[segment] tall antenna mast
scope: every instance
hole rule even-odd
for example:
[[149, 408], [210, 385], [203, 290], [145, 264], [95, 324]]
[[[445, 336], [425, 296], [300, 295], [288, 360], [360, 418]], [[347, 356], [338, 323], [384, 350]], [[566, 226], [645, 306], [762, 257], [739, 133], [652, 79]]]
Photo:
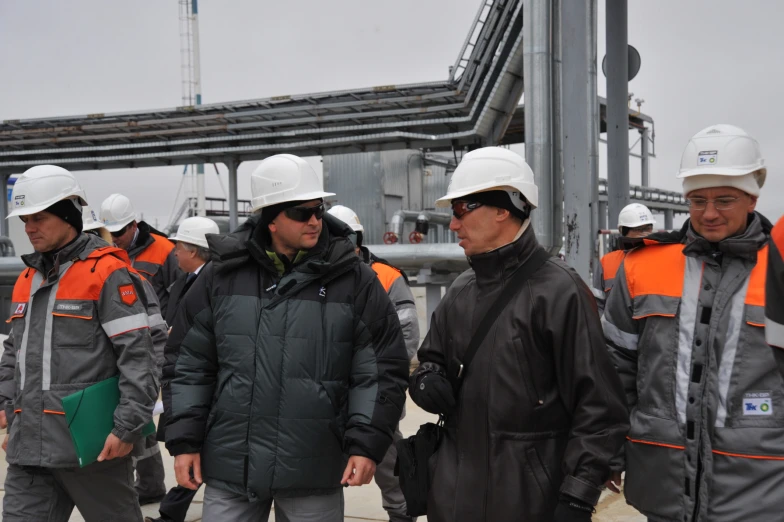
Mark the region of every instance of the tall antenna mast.
[[[180, 12], [181, 67], [182, 85], [182, 102], [185, 107], [192, 107], [201, 105], [200, 51], [199, 44], [198, 8], [198, 0], [178, 0]], [[188, 188], [185, 194], [189, 201], [194, 201], [194, 195], [196, 204], [187, 210], [189, 216], [197, 215], [202, 216], [206, 215], [204, 164], [199, 164], [186, 167], [184, 174], [189, 171], [188, 177]]]

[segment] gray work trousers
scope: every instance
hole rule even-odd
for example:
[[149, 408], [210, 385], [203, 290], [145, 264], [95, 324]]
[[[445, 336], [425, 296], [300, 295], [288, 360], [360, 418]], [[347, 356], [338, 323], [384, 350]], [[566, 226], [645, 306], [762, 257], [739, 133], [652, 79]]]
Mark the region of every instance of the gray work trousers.
[[141, 503], [159, 502], [166, 493], [167, 489], [164, 482], [165, 476], [165, 472], [159, 446], [155, 433], [147, 437], [142, 443], [145, 447], [143, 454], [133, 458], [136, 471], [136, 476], [135, 487]]
[[397, 458], [397, 452], [395, 444], [398, 440], [402, 440], [403, 436], [398, 427], [395, 431], [393, 438], [393, 442], [382, 461], [377, 467], [374, 479], [381, 491], [382, 495], [382, 505], [388, 515], [391, 522], [412, 522], [417, 519], [406, 515], [406, 501], [400, 488], [399, 479], [394, 474], [394, 469]]
[[84, 468], [49, 468], [25, 467], [12, 464], [8, 465], [3, 502], [3, 522], [68, 522], [74, 508], [78, 508], [86, 522], [142, 522], [142, 515], [133, 483], [133, 467], [130, 456], [88, 465]]
[[[231, 521], [254, 522], [268, 522], [273, 499], [251, 503], [246, 496], [234, 494], [207, 485], [204, 494], [202, 522], [222, 522]], [[344, 501], [343, 492], [340, 488], [333, 493], [325, 495], [274, 499], [275, 507], [275, 522], [344, 522]]]

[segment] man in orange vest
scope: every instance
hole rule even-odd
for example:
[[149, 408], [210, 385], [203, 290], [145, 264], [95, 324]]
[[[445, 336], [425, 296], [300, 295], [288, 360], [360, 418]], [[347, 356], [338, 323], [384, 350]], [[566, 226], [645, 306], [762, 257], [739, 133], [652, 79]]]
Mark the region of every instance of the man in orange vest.
[[629, 251], [618, 271], [603, 316], [604, 335], [626, 391], [631, 427], [624, 450], [608, 486], [614, 489], [622, 470], [626, 471], [625, 499], [651, 520], [692, 522], [742, 520], [780, 520], [782, 504], [775, 493], [784, 483], [784, 385], [765, 337], [764, 294], [771, 223], [754, 209], [767, 173], [757, 141], [741, 129], [723, 124], [709, 127], [692, 137], [683, 154], [679, 173], [691, 215], [680, 231], [650, 235], [640, 242], [646, 246]]
[[[622, 238], [629, 238], [633, 239], [645, 237], [651, 234], [656, 221], [648, 207], [638, 203], [633, 203], [624, 207], [619, 214], [618, 223], [618, 230]], [[620, 248], [606, 254], [601, 258], [599, 267], [594, 273], [594, 287], [601, 292], [602, 298], [596, 298], [601, 313], [603, 311], [606, 295], [611, 290], [617, 270], [620, 266], [627, 251], [623, 242]]]
[[769, 249], [768, 272], [766, 286], [766, 339], [771, 346], [778, 348], [773, 352], [783, 377], [784, 375], [784, 261], [782, 257], [784, 253], [784, 216], [775, 225], [771, 236], [772, 240]]
[[[121, 194], [112, 194], [101, 203], [100, 219], [110, 233], [116, 246], [127, 251], [132, 267], [151, 283], [158, 297], [162, 317], [168, 317], [169, 288], [182, 273], [178, 266], [174, 251], [174, 244], [163, 234], [159, 232], [143, 221], [137, 222], [133, 206], [128, 198]], [[136, 460], [136, 470], [137, 474], [136, 487], [141, 505], [158, 502], [163, 499], [167, 491], [164, 482], [165, 475], [162, 459], [155, 435], [151, 435], [147, 441], [148, 451]]]
[[[12, 327], [0, 361], [0, 402], [5, 410], [0, 414], [0, 425], [8, 424], [9, 430], [4, 443], [8, 464], [3, 502], [3, 521], [35, 521], [66, 522], [76, 506], [86, 520], [139, 521], [142, 515], [132, 483], [133, 473], [131, 451], [141, 440], [142, 429], [150, 420], [158, 390], [148, 303], [142, 279], [130, 266], [126, 253], [89, 234], [82, 234], [82, 206], [86, 205], [84, 192], [69, 171], [52, 165], [40, 165], [27, 170], [14, 185], [10, 218], [21, 218], [35, 252], [22, 258], [27, 266], [14, 285], [9, 322]], [[113, 376], [119, 376], [120, 401], [113, 415], [114, 426], [97, 461], [81, 468], [62, 408], [62, 398]]]
[[[340, 205], [336, 205], [330, 208], [329, 213], [349, 225], [356, 234], [356, 251], [363, 261], [373, 269], [389, 297], [397, 313], [406, 347], [409, 362], [414, 358], [420, 343], [419, 323], [414, 298], [407, 279], [403, 272], [373, 255], [363, 244], [364, 229], [356, 213], [350, 208]], [[393, 441], [382, 462], [377, 466], [375, 480], [382, 493], [382, 504], [389, 516], [391, 522], [410, 522], [416, 519], [406, 515], [407, 506], [397, 478], [394, 474], [394, 469], [397, 458], [395, 443], [403, 438], [398, 426], [395, 431]], [[404, 407], [401, 419], [406, 415]]]

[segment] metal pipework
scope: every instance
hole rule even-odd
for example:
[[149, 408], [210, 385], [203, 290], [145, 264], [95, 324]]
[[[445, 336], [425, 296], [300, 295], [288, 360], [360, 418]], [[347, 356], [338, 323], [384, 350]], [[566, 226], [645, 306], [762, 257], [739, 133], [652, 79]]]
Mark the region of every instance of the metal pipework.
[[469, 268], [468, 260], [463, 250], [457, 243], [442, 243], [441, 244], [399, 245], [366, 245], [370, 252], [403, 270], [419, 270], [425, 268], [430, 268], [440, 272], [448, 272], [459, 273]]
[[416, 222], [415, 231], [424, 235], [428, 234], [430, 224], [439, 225], [439, 226], [448, 227], [451, 221], [451, 214], [449, 214], [431, 211], [421, 211], [417, 217]]
[[385, 237], [385, 242], [389, 236], [391, 243], [396, 243], [402, 235], [404, 222], [415, 222], [420, 214], [418, 211], [398, 210], [393, 215], [389, 225], [389, 229]]

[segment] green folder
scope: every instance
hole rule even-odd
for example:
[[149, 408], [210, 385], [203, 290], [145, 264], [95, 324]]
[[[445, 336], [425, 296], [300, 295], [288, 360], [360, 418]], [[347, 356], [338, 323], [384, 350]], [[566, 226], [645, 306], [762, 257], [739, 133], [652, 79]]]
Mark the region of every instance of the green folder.
[[[103, 449], [108, 436], [114, 428], [114, 414], [120, 400], [119, 385], [119, 376], [114, 376], [63, 398], [62, 402], [65, 416], [79, 461], [80, 467], [84, 467], [96, 461]], [[142, 435], [146, 437], [155, 433], [156, 427], [152, 420], [142, 429]]]

